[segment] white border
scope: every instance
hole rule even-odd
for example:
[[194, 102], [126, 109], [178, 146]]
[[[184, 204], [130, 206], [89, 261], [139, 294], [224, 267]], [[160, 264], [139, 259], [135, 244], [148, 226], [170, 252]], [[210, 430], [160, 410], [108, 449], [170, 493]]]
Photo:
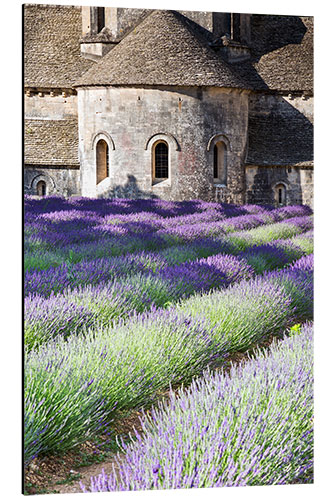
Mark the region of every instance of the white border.
[[[316, 297], [315, 306], [316, 332], [315, 393], [315, 484], [300, 486], [233, 488], [202, 490], [183, 490], [156, 492], [119, 493], [110, 494], [114, 500], [161, 498], [175, 499], [200, 498], [243, 498], [250, 499], [272, 498], [297, 499], [328, 498], [330, 490], [332, 425], [331, 398], [332, 319], [331, 315], [332, 303], [332, 213], [332, 144], [331, 51], [332, 20], [328, 3], [315, 3], [311, 0], [281, 0], [277, 2], [236, 0], [223, 2], [216, 0], [207, 0], [204, 4], [187, 0], [163, 0], [101, 1], [44, 1], [34, 3], [70, 5], [108, 5], [121, 7], [158, 8], [218, 11], [223, 9], [236, 12], [315, 16], [315, 177], [315, 200], [316, 264], [315, 283]], [[1, 360], [1, 386], [2, 390], [1, 433], [3, 440], [1, 451], [1, 494], [6, 499], [20, 498], [21, 484], [21, 232], [21, 188], [22, 184], [21, 165], [21, 80], [22, 57], [21, 48], [21, 2], [14, 0], [1, 8], [9, 22], [4, 22], [1, 30], [2, 44], [1, 112], [2, 174], [2, 234], [1, 243], [3, 276], [1, 301], [3, 318]], [[101, 500], [100, 494], [91, 494], [88, 498]], [[69, 494], [65, 498], [78, 498], [76, 494]], [[40, 495], [35, 498], [54, 498], [47, 495]]]

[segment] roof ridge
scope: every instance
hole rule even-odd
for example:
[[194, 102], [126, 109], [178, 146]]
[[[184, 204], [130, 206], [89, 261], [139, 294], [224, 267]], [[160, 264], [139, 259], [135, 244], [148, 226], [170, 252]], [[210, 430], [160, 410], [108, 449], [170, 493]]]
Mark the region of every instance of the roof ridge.
[[75, 82], [73, 86], [98, 85], [171, 85], [202, 86], [212, 86], [242, 88], [250, 88], [230, 65], [219, 56], [208, 44], [210, 34], [207, 30], [207, 37], [204, 29], [177, 11], [156, 9], [151, 12], [138, 24], [107, 54]]

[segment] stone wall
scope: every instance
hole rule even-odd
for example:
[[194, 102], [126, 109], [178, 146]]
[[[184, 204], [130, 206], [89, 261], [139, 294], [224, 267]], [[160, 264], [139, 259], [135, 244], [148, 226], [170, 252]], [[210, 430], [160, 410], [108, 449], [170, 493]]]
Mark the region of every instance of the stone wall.
[[80, 195], [80, 172], [79, 168], [73, 169], [47, 167], [44, 165], [26, 165], [24, 172], [24, 194], [37, 195], [37, 183], [42, 180], [46, 185], [46, 194], [50, 195], [54, 194], [64, 196]]
[[57, 194], [67, 196], [80, 194], [80, 177], [78, 151], [78, 129], [77, 106], [77, 96], [74, 90], [64, 89], [40, 90], [26, 90], [24, 103], [25, 111], [25, 126], [24, 149], [25, 162], [24, 177], [24, 192], [33, 195], [37, 194], [37, 182], [42, 179], [46, 184], [47, 194]]
[[279, 167], [275, 166], [270, 167], [254, 166], [246, 166], [246, 202], [260, 204], [276, 204], [276, 187], [281, 184], [285, 186], [286, 190], [286, 205], [301, 204], [305, 204], [313, 207], [313, 167]]
[[251, 95], [249, 102], [249, 143], [246, 161], [246, 202], [251, 203], [274, 203], [276, 187], [279, 183], [286, 187], [286, 204], [304, 204], [313, 205], [313, 97], [294, 93], [275, 95], [262, 93]]
[[[78, 89], [79, 125], [79, 149], [81, 168], [81, 187], [83, 196], [107, 196], [158, 197], [177, 200], [201, 198], [209, 200], [218, 199], [222, 201], [244, 203], [244, 164], [247, 132], [248, 93], [229, 89], [209, 88], [124, 88], [116, 87], [110, 88], [92, 87]], [[152, 170], [152, 148], [155, 141], [160, 139], [165, 140], [169, 144], [170, 170], [169, 179], [153, 185]], [[213, 180], [213, 145], [218, 140], [224, 140], [227, 151], [227, 186], [215, 186]], [[96, 186], [96, 145], [99, 139], [105, 139], [109, 145], [109, 177]]]
[[29, 119], [42, 119], [61, 120], [73, 118], [77, 118], [77, 96], [75, 90], [63, 89], [51, 89], [53, 90], [39, 91], [26, 90], [25, 94], [24, 105], [25, 117]]
[[182, 14], [198, 24], [206, 29], [211, 32], [213, 32], [214, 28], [216, 29], [217, 21], [213, 18], [216, 17], [214, 18], [218, 17], [213, 12], [201, 11], [178, 11]]

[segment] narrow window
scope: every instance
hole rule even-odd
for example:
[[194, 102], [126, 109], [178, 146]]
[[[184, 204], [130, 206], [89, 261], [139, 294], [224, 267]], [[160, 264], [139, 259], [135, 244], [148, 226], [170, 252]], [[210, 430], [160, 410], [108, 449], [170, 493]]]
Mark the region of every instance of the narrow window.
[[226, 152], [224, 143], [220, 141], [214, 145], [213, 154], [213, 172], [214, 182], [226, 185], [227, 179], [226, 155]]
[[283, 195], [283, 191], [282, 188], [279, 188], [278, 191], [278, 196], [279, 204], [282, 204]]
[[105, 26], [105, 8], [101, 7], [90, 7], [90, 22], [91, 24], [90, 31], [92, 35], [97, 35]]
[[218, 149], [216, 143], [214, 146], [214, 179], [218, 179], [219, 176], [218, 171]]
[[101, 7], [97, 7], [97, 26], [98, 34], [105, 26], [105, 8]]
[[153, 178], [160, 180], [164, 180], [169, 177], [168, 166], [168, 146], [166, 142], [160, 142], [156, 143], [154, 150]]
[[103, 180], [109, 176], [108, 165], [109, 167], [109, 150], [108, 145], [105, 140], [102, 139], [98, 141], [96, 149], [96, 184], [99, 184]]
[[286, 188], [284, 184], [277, 184], [275, 188], [275, 200], [278, 206], [279, 205], [286, 205]]
[[230, 35], [231, 38], [231, 20], [232, 14], [230, 13], [226, 13], [224, 14], [223, 15], [223, 33], [226, 34]]
[[240, 41], [240, 14], [231, 14], [231, 36], [232, 40], [236, 41]]
[[45, 196], [46, 194], [46, 185], [45, 181], [41, 180], [37, 183], [37, 195], [40, 196]]

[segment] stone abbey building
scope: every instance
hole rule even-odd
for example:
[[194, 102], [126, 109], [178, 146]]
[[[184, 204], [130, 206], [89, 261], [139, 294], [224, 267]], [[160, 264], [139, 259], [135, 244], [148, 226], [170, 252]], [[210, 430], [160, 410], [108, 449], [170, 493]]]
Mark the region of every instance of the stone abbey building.
[[312, 204], [313, 194], [313, 17], [200, 12], [26, 4], [24, 8], [24, 85], [25, 89], [24, 188], [26, 193], [36, 195], [55, 194], [97, 197], [157, 197], [174, 200], [197, 199], [243, 203]]

